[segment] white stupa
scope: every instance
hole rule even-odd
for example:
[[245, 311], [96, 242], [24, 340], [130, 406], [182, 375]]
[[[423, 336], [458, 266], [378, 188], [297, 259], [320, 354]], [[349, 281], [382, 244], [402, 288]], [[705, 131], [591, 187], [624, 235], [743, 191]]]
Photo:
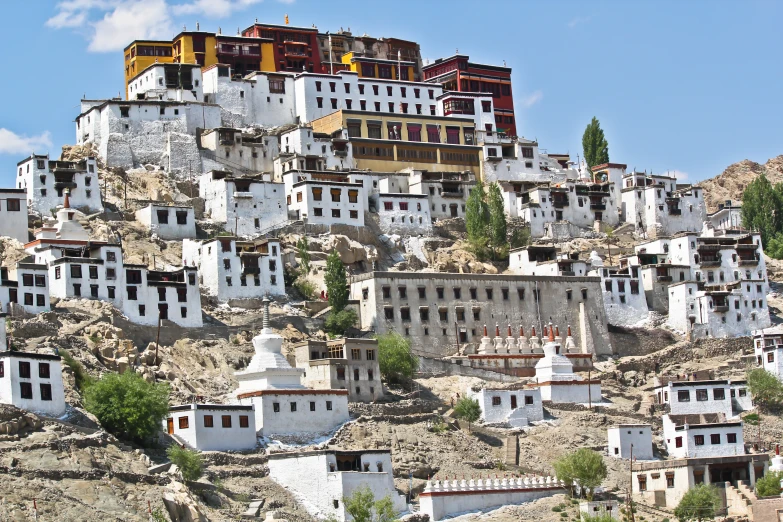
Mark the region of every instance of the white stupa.
[[780, 472], [783, 471], [783, 458], [780, 454], [780, 448], [779, 444], [776, 444], [776, 451], [775, 455], [772, 460], [770, 467], [770, 471]]
[[536, 379], [541, 392], [542, 400], [549, 400], [556, 403], [593, 403], [601, 401], [601, 395], [600, 380], [587, 381], [573, 371], [573, 365], [569, 359], [563, 355], [562, 344], [556, 340], [553, 326], [550, 324], [548, 330], [548, 339], [543, 347], [544, 357], [535, 365]]

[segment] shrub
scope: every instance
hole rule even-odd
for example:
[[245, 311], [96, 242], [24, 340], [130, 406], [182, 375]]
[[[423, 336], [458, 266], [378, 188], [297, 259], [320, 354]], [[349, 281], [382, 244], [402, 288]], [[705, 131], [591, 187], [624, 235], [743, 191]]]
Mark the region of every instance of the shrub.
[[63, 361], [72, 371], [75, 379], [75, 383], [78, 390], [83, 393], [87, 388], [95, 382], [95, 379], [87, 374], [81, 364], [73, 358], [71, 354], [65, 350], [60, 349], [59, 352]]
[[299, 292], [301, 295], [307, 299], [312, 299], [316, 294], [316, 289], [314, 284], [303, 276], [300, 276], [294, 281], [293, 285]]
[[758, 497], [762, 497], [779, 496], [781, 492], [780, 484], [783, 479], [783, 472], [779, 472], [769, 471], [763, 478], [756, 480], [756, 493]]
[[722, 506], [721, 498], [715, 486], [704, 484], [699, 484], [686, 492], [675, 509], [673, 514], [681, 521], [695, 520], [699, 522], [712, 519], [715, 515], [717, 510]]
[[169, 387], [167, 383], [148, 383], [140, 375], [129, 370], [122, 374], [106, 374], [98, 381], [86, 388], [85, 395], [85, 408], [96, 416], [103, 427], [118, 437], [141, 441], [155, 434], [161, 427], [161, 422], [168, 412]]
[[471, 428], [471, 424], [475, 422], [480, 418], [481, 412], [480, 406], [477, 400], [466, 397], [462, 397], [457, 402], [454, 408], [454, 416], [457, 418], [468, 422], [469, 432]]
[[154, 522], [168, 522], [169, 518], [165, 515], [163, 511], [160, 507], [156, 507], [151, 513], [151, 520]]
[[173, 445], [168, 448], [167, 453], [168, 458], [178, 467], [184, 479], [188, 481], [195, 481], [202, 476], [203, 470], [203, 464], [200, 456], [198, 452], [194, 450], [183, 448], [178, 445]]
[[580, 495], [586, 495], [589, 500], [592, 500], [594, 490], [603, 480], [607, 474], [606, 466], [601, 455], [594, 451], [587, 448], [580, 448], [575, 451], [567, 454], [563, 456], [554, 463], [554, 467], [557, 477], [562, 480], [568, 485], [572, 487], [574, 482], [578, 483], [580, 491]]
[[378, 344], [378, 359], [381, 376], [388, 382], [396, 382], [404, 378], [410, 378], [418, 368], [419, 362], [418, 358], [412, 354], [409, 341], [396, 332], [391, 332], [377, 336]]
[[346, 331], [357, 323], [358, 319], [357, 313], [352, 309], [344, 309], [338, 312], [331, 311], [325, 322], [325, 327], [328, 332], [333, 335], [345, 335]]
[[552, 511], [555, 512], [562, 512], [563, 508], [559, 505], [551, 508]]
[[352, 518], [354, 522], [391, 522], [395, 520], [396, 514], [393, 507], [393, 503], [390, 496], [386, 496], [376, 501], [374, 495], [367, 485], [355, 490], [350, 497], [343, 498], [344, 508]]

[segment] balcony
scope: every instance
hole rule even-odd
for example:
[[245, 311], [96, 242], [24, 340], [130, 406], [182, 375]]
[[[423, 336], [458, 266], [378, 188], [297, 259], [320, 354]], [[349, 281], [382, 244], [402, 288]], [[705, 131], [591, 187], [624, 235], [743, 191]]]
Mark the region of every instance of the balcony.
[[729, 306], [727, 305], [717, 305], [712, 309], [717, 313], [725, 313], [729, 311]]
[[567, 206], [569, 206], [569, 202], [566, 198], [562, 200], [554, 200], [552, 205], [556, 208], [563, 208]]
[[487, 156], [486, 159], [487, 161], [498, 162], [502, 161], [504, 159], [500, 156], [494, 155], [496, 156]]
[[670, 215], [680, 215], [682, 214], [682, 210], [678, 208], [671, 208], [667, 210]]
[[245, 275], [256, 275], [260, 274], [260, 267], [256, 266], [244, 266], [242, 269], [242, 274]]
[[340, 157], [347, 157], [347, 150], [335, 150], [334, 153], [335, 156]]
[[305, 51], [297, 49], [290, 49], [286, 48], [284, 52], [285, 56], [302, 57], [308, 57], [308, 55]]
[[606, 204], [602, 203], [591, 203], [590, 205], [590, 209], [593, 210], [600, 210], [602, 211], [606, 209]]
[[751, 259], [740, 258], [739, 261], [739, 266], [754, 266], [758, 264], [760, 259], [756, 258], [749, 258]]
[[560, 274], [560, 276], [571, 277], [575, 276], [575, 272], [571, 271], [561, 271]]
[[66, 189], [73, 189], [77, 188], [77, 183], [72, 181], [55, 181], [54, 186], [55, 190]]
[[657, 282], [670, 282], [673, 280], [672, 276], [667, 276], [657, 276], [656, 279]]
[[716, 251], [720, 250], [723, 246], [716, 244], [699, 244], [697, 248], [698, 251]]
[[253, 196], [252, 192], [234, 192], [232, 196], [236, 199], [251, 199], [254, 197]]
[[465, 195], [463, 191], [455, 191], [451, 192], [443, 191], [441, 194], [442, 197], [447, 198], [461, 198]]
[[718, 259], [713, 259], [709, 260], [701, 260], [700, 265], [703, 267], [719, 267], [721, 263], [722, 262]]

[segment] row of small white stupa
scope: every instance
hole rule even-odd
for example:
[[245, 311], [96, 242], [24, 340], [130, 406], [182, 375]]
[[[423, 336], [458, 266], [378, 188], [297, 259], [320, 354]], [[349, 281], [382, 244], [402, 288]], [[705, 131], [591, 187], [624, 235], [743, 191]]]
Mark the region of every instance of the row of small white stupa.
[[474, 480], [474, 478], [457, 480], [428, 480], [424, 490], [425, 492], [438, 491], [472, 490], [480, 489], [484, 490], [509, 488], [513, 489], [524, 488], [564, 487], [564, 482], [553, 476], [539, 476], [537, 477], [515, 477], [491, 478]]
[[[484, 325], [484, 332], [477, 354], [543, 354], [544, 352], [541, 338], [536, 335], [536, 326], [532, 325], [530, 337], [525, 337], [523, 326], [519, 326], [519, 335], [515, 338], [512, 332], [512, 326], [508, 324], [508, 332], [506, 337], [501, 337], [500, 328], [496, 323], [495, 337], [491, 339], [488, 335], [487, 325]], [[559, 331], [559, 327], [550, 325], [548, 329], [554, 328], [554, 335], [546, 330], [548, 326], [544, 326], [543, 337], [544, 341], [548, 337], [557, 344], [561, 346], [565, 345], [565, 352], [570, 353], [578, 353], [579, 351], [573, 338], [570, 324], [567, 328], [567, 335], [564, 343]]]

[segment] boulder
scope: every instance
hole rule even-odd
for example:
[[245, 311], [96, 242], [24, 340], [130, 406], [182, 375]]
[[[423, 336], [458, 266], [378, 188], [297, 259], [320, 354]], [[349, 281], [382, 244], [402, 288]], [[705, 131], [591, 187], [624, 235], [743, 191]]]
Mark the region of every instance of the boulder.
[[354, 241], [343, 235], [332, 235], [330, 243], [330, 250], [336, 250], [344, 264], [348, 264], [348, 265], [367, 260], [367, 252], [362, 244], [356, 241]]
[[172, 482], [163, 494], [163, 501], [172, 522], [208, 522], [208, 519], [201, 511], [196, 500], [192, 497], [183, 484], [176, 482]]

